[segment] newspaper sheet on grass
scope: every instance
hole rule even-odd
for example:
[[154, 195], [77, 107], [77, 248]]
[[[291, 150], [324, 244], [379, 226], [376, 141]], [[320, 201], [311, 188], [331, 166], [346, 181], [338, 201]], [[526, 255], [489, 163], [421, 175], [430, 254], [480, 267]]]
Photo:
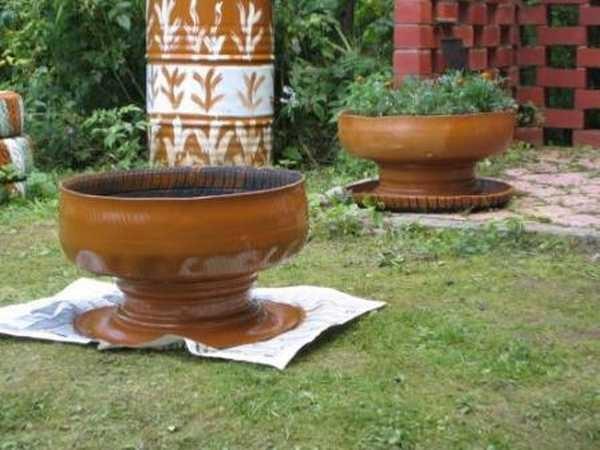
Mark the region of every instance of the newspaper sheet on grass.
[[[196, 356], [234, 360], [273, 366], [282, 370], [302, 348], [314, 340], [327, 329], [344, 324], [366, 313], [383, 307], [385, 303], [358, 298], [332, 289], [310, 286], [299, 286], [282, 288], [257, 288], [253, 290], [253, 295], [256, 300], [272, 300], [283, 303], [298, 305], [304, 308], [307, 314], [304, 322], [295, 329], [267, 341], [220, 350], [205, 346], [201, 343], [175, 336], [166, 336], [157, 341], [147, 344], [145, 348], [163, 348], [183, 341], [188, 351]], [[56, 295], [51, 297], [20, 304], [0, 308], [0, 334], [69, 343], [88, 344], [93, 341], [77, 333], [71, 324], [76, 316], [91, 309], [118, 304], [122, 301], [122, 294], [113, 283], [81, 278]], [[106, 343], [99, 342], [99, 349], [115, 348]]]

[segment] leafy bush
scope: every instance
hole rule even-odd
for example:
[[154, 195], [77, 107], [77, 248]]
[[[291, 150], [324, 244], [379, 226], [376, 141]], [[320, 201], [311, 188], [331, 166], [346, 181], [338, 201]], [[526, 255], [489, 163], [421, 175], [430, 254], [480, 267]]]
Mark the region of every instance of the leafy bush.
[[[146, 160], [146, 124], [144, 110], [134, 105], [107, 109], [98, 109], [85, 116], [79, 114], [66, 107], [62, 110], [53, 111], [47, 116], [48, 121], [36, 120], [28, 127], [31, 134], [36, 136], [36, 164], [46, 169], [56, 167], [68, 168], [78, 170], [90, 167], [109, 167], [130, 168]], [[56, 125], [60, 124], [61, 130], [55, 130]]]
[[551, 5], [549, 8], [549, 26], [555, 27], [568, 26], [578, 26], [579, 22], [579, 8], [575, 5]]
[[[335, 0], [320, 1], [312, 0], [303, 0], [292, 2], [276, 0], [274, 5], [276, 33], [276, 99], [275, 146], [276, 156], [290, 166], [308, 162], [313, 165], [334, 160], [338, 149], [334, 119], [336, 111], [335, 106], [345, 97], [348, 85], [358, 77], [363, 77], [391, 66], [393, 21], [392, 20], [393, 4], [392, 0], [367, 0], [362, 2]], [[344, 24], [341, 18], [346, 7], [355, 5], [354, 22]]]
[[[91, 136], [81, 128], [90, 116], [98, 118], [94, 111], [107, 110], [109, 115], [114, 114], [127, 121], [133, 114], [121, 114], [124, 105], [134, 104], [141, 110], [144, 104], [145, 67], [144, 50], [145, 22], [145, 1], [138, 0], [1, 0], [0, 21], [0, 88], [16, 90], [24, 95], [27, 112], [27, 130], [36, 143], [36, 163], [44, 169], [55, 167], [79, 169], [90, 166], [104, 165], [113, 159], [106, 155], [116, 150], [102, 145], [97, 136]], [[144, 142], [138, 139], [139, 145], [144, 146]]]
[[356, 81], [349, 86], [347, 96], [341, 103], [341, 109], [362, 115], [373, 116], [402, 115], [447, 115], [516, 110], [516, 104], [510, 94], [504, 90], [500, 83], [481, 75], [458, 72], [451, 72], [432, 80], [426, 79], [407, 78], [399, 89], [391, 89], [390, 76], [386, 74], [377, 74]]
[[27, 178], [26, 190], [27, 198], [31, 200], [44, 200], [56, 198], [58, 193], [58, 178], [56, 174], [36, 171], [32, 171]]
[[367, 208], [361, 208], [352, 202], [335, 202], [331, 206], [321, 207], [312, 197], [310, 202], [311, 222], [311, 236], [321, 237], [327, 239], [338, 239], [349, 236], [359, 236], [371, 233], [376, 229], [382, 227], [382, 214], [374, 205]]
[[29, 107], [34, 107], [32, 112], [45, 111], [45, 107], [60, 106], [65, 101], [74, 101], [80, 112], [86, 113], [98, 108], [111, 108], [129, 103], [143, 104], [145, 79], [144, 43], [145, 29], [145, 0], [139, 0], [29, 0], [3, 0], [4, 5], [0, 14], [0, 37], [5, 46], [0, 57], [0, 79], [6, 79], [17, 89], [26, 88]]
[[81, 132], [91, 141], [92, 149], [103, 149], [103, 155], [94, 155], [91, 150], [86, 154], [84, 148], [79, 154], [85, 156], [103, 165], [108, 165], [123, 168], [133, 167], [140, 159], [146, 155], [146, 147], [145, 142], [147, 125], [144, 111], [136, 106], [130, 105], [125, 107], [106, 110], [97, 110], [82, 123]]
[[544, 121], [544, 117], [541, 111], [532, 102], [528, 102], [519, 105], [518, 109], [517, 118], [517, 122], [519, 127], [537, 127], [543, 125]]
[[8, 164], [0, 166], [0, 205], [4, 203], [9, 200], [10, 194], [7, 186], [11, 184], [20, 182], [25, 181], [27, 177], [23, 174], [17, 171], [15, 167], [11, 164]]

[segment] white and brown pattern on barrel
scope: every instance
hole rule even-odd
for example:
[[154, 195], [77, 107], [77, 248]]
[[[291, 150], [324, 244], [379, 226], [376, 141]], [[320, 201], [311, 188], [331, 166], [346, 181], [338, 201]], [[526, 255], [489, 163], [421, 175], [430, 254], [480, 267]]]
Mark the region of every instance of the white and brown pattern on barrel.
[[6, 165], [11, 164], [11, 158], [7, 143], [2, 139], [0, 139], [0, 167]]
[[24, 115], [23, 102], [21, 96], [14, 92], [10, 91], [0, 91], [0, 137], [13, 137], [21, 135], [23, 131]]
[[182, 54], [192, 54], [195, 58], [219, 60], [242, 57], [249, 59], [259, 56], [263, 58], [272, 58], [273, 46], [271, 18], [272, 12], [270, 1], [262, 0], [216, 1], [196, 0], [149, 0], [147, 10], [147, 42], [148, 52], [151, 56], [160, 54], [162, 59], [176, 58]]
[[32, 163], [32, 146], [30, 138], [27, 136], [19, 136], [17, 137], [0, 139], [0, 160], [8, 161], [4, 164], [13, 164], [17, 170], [24, 173], [30, 170]]
[[258, 26], [263, 13], [262, 9], [256, 7], [255, 3], [251, 1], [247, 2], [238, 1], [237, 6], [239, 13], [239, 32], [232, 32], [231, 37], [240, 53], [244, 55], [245, 58], [250, 59], [260, 41], [265, 33], [265, 26]]
[[273, 112], [272, 96], [273, 88], [273, 67], [269, 64], [247, 65], [207, 65], [199, 63], [184, 65], [178, 65], [170, 63], [157, 63], [148, 65], [147, 111], [152, 116], [168, 114], [193, 114], [199, 116], [208, 116], [216, 118], [227, 117], [235, 117], [252, 119], [257, 117], [272, 116]]
[[241, 121], [237, 120], [214, 121], [191, 125], [182, 123], [181, 118], [177, 117], [173, 120], [151, 125], [151, 138], [153, 152], [151, 159], [153, 163], [171, 166], [204, 165], [249, 165], [258, 167], [269, 165], [269, 156], [271, 152], [271, 130], [269, 121]]

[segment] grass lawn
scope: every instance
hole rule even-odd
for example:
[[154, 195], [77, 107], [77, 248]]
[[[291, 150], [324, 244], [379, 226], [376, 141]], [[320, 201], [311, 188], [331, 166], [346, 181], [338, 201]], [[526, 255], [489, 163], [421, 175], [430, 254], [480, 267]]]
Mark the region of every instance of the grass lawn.
[[[329, 229], [336, 239], [322, 233], [312, 239], [301, 255], [286, 266], [262, 274], [261, 286], [316, 284], [387, 302], [388, 307], [323, 337], [298, 357], [285, 372], [247, 364], [198, 359], [183, 351], [100, 351], [90, 348], [0, 337], [0, 450], [61, 449], [394, 449], [599, 449], [600, 445], [600, 263], [591, 261], [594, 250], [554, 239], [526, 236], [516, 224], [507, 231], [430, 231], [415, 227], [373, 236], [333, 224]], [[57, 237], [55, 199], [43, 202], [0, 208], [0, 306], [55, 293], [82, 275], [62, 256]]]

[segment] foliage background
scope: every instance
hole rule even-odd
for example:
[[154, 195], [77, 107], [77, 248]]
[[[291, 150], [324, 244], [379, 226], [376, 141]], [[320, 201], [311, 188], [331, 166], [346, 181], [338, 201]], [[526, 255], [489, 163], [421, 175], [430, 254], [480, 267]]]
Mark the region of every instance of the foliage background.
[[[129, 167], [147, 161], [146, 136], [144, 129], [145, 65], [145, 0], [0, 0], [0, 89], [16, 90], [24, 95], [28, 112], [27, 130], [36, 143], [36, 163], [42, 169], [80, 169], [103, 166]], [[316, 164], [332, 160], [337, 151], [333, 113], [350, 82], [360, 75], [389, 70], [392, 51], [392, 0], [274, 0], [277, 64], [275, 157], [283, 164], [294, 165], [304, 162]]]

